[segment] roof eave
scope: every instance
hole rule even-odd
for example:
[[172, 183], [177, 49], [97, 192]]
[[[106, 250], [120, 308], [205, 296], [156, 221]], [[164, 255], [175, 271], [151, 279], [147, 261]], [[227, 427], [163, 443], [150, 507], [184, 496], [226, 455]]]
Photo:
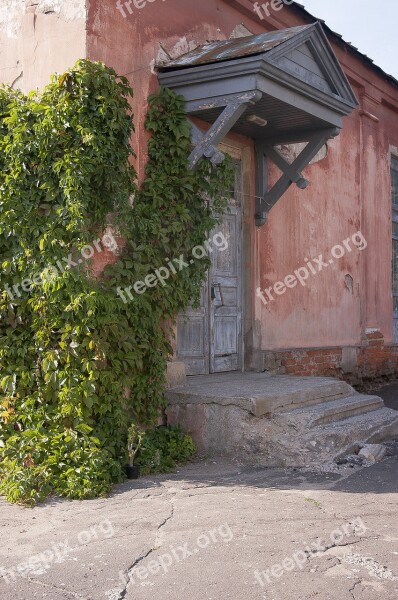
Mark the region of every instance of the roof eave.
[[[244, 57], [223, 62], [216, 62], [209, 65], [203, 65], [159, 73], [158, 77], [160, 84], [181, 93], [184, 87], [184, 95], [187, 101], [193, 99], [194, 89], [200, 86], [207, 86], [210, 82], [231, 81], [235, 78], [236, 82], [233, 86], [235, 92], [254, 91], [259, 90], [263, 92], [266, 88], [266, 79], [285, 85], [287, 89], [298, 92], [306, 98], [318, 101], [322, 105], [331, 108], [342, 116], [348, 115], [359, 103], [351, 91], [351, 87], [347, 86], [348, 98], [343, 98], [334, 94], [327, 94], [318, 88], [311, 86], [271, 63], [267, 59], [265, 54]], [[191, 87], [192, 94], [188, 93]]]

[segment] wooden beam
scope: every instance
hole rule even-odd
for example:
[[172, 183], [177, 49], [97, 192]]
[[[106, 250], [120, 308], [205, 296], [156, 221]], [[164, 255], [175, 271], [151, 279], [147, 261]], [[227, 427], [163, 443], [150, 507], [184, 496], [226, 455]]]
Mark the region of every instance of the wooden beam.
[[[216, 146], [212, 145], [207, 148], [205, 152], [205, 156], [211, 159], [211, 162], [215, 165], [220, 164], [225, 158], [224, 153], [219, 150]], [[202, 142], [205, 136], [205, 132], [202, 131], [197, 125], [192, 122], [190, 122], [192, 130], [192, 142], [195, 147], [201, 142]]]
[[262, 93], [258, 91], [250, 91], [214, 97], [192, 101], [186, 101], [185, 105], [185, 109], [188, 114], [200, 111], [213, 110], [211, 109], [225, 107], [232, 102], [239, 103], [237, 102], [246, 103], [254, 103], [261, 99]]
[[[285, 172], [282, 168], [283, 174], [278, 181], [269, 192], [266, 193], [264, 197], [268, 205], [273, 206], [277, 201], [288, 189], [294, 181], [297, 181], [294, 174], [305, 168], [316, 155], [331, 135], [327, 135], [323, 132], [314, 135], [307, 145], [289, 167], [289, 169]], [[332, 131], [335, 132], [334, 128]]]
[[266, 223], [268, 215], [268, 209], [263, 199], [268, 189], [268, 174], [267, 163], [265, 155], [264, 143], [259, 140], [255, 140], [255, 159], [256, 181], [255, 216], [255, 222], [258, 227], [262, 226]]

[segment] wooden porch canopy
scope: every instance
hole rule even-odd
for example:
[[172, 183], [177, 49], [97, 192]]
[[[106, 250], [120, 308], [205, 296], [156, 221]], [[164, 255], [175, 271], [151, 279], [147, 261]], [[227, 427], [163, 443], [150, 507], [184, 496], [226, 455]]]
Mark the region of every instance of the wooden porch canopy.
[[[170, 88], [185, 98], [187, 113], [209, 123], [209, 128], [205, 133], [193, 124], [193, 150], [189, 160], [193, 169], [202, 156], [209, 157], [215, 165], [225, 158], [216, 147], [231, 130], [255, 140], [257, 160], [257, 177], [256, 224], [261, 225], [265, 222], [268, 211], [294, 182], [303, 190], [308, 184], [301, 172], [329, 139], [339, 134], [343, 124], [343, 117], [349, 114], [358, 103], [353, 91], [319, 23], [229, 40], [209, 43], [159, 68], [158, 78], [161, 85]], [[275, 145], [308, 141], [306, 146], [291, 164], [278, 152]], [[266, 157], [274, 162], [283, 173], [279, 180], [269, 191], [267, 182]]]

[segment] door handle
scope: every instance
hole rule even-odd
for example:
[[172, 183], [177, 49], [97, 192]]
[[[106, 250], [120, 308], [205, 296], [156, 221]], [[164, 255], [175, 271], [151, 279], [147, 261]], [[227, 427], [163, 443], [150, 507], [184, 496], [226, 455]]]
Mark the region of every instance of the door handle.
[[211, 298], [212, 300], [216, 300], [217, 297], [215, 289], [218, 287], [221, 301], [221, 304], [216, 305], [215, 308], [220, 308], [218, 307], [224, 306], [224, 302], [221, 284], [219, 283], [213, 282], [211, 285]]

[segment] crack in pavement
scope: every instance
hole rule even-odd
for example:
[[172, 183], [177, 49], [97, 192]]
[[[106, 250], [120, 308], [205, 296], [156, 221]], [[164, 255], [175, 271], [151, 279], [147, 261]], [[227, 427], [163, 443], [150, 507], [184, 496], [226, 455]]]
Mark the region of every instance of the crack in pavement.
[[348, 590], [349, 592], [352, 596], [353, 600], [356, 600], [355, 593], [355, 589], [358, 585], [362, 584], [362, 579], [358, 578], [356, 582], [355, 581], [353, 587]]
[[123, 587], [118, 596], [116, 600], [123, 600], [127, 593], [128, 587], [132, 577], [132, 573], [134, 569], [137, 565], [148, 557], [154, 550], [154, 548], [150, 548], [146, 553], [137, 558], [127, 570], [126, 575], [124, 575], [125, 581], [124, 589]]
[[340, 547], [349, 546], [359, 543], [366, 538], [362, 538], [355, 540], [339, 543], [333, 543], [329, 545], [325, 545], [322, 550], [316, 548], [312, 550], [307, 550], [307, 548], [303, 551], [305, 554], [308, 560], [314, 557], [320, 556], [326, 553], [331, 549]]
[[171, 503], [171, 512], [169, 516], [164, 519], [164, 521], [159, 525], [157, 529], [158, 531], [165, 526], [168, 521], [174, 517], [174, 506], [172, 502]]
[[113, 599], [116, 600], [123, 600], [126, 596], [131, 579], [132, 581], [133, 572], [137, 565], [147, 558], [151, 554], [161, 546], [161, 534], [159, 535], [160, 530], [174, 517], [174, 505], [171, 499], [171, 509], [170, 513], [159, 525], [157, 529], [157, 536], [153, 545], [147, 552], [143, 554], [135, 560], [127, 570], [125, 574], [122, 575], [124, 587], [120, 590], [118, 590], [118, 596]]
[[174, 505], [172, 501], [171, 502], [171, 511], [169, 516], [158, 526], [157, 531], [157, 536], [155, 540], [155, 544], [154, 548], [156, 549], [160, 547], [162, 543], [161, 541], [162, 533], [163, 532], [159, 533], [162, 528], [174, 517]]
[[[392, 581], [397, 581], [398, 579], [387, 567], [382, 565], [370, 557], [366, 557], [356, 554], [350, 554], [340, 557], [335, 555], [334, 557], [337, 561], [338, 565], [343, 566], [344, 564], [365, 569], [372, 578], [382, 579]], [[358, 585], [363, 585], [363, 578], [358, 575], [355, 575], [354, 570], [351, 569], [352, 575], [356, 580], [351, 588], [348, 590], [354, 600], [356, 600], [355, 590]], [[368, 539], [367, 537], [352, 543], [358, 543], [364, 539]], [[337, 547], [350, 544], [341, 544], [334, 546]], [[334, 569], [334, 565], [333, 565], [326, 570]], [[310, 558], [306, 552], [308, 561]]]
[[[348, 589], [348, 591], [352, 596], [353, 600], [356, 600], [354, 592], [357, 585], [363, 584], [362, 583], [362, 578], [361, 578], [353, 573], [353, 577], [357, 579], [356, 580], [351, 588]], [[326, 572], [330, 571], [336, 567], [336, 565], [343, 566], [343, 560], [342, 558], [337, 556], [333, 556], [336, 562], [331, 565], [331, 566], [327, 567]]]

